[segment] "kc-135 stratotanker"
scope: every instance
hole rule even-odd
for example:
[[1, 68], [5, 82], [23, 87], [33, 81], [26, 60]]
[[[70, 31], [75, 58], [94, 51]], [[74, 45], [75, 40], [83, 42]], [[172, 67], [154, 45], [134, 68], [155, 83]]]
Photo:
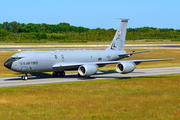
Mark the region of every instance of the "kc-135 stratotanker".
[[133, 54], [134, 54], [153, 51], [151, 50], [146, 51], [132, 52], [128, 53], [124, 51], [126, 32], [127, 24], [129, 19], [121, 19], [121, 22], [109, 47], [105, 50], [92, 50], [60, 51], [27, 51], [18, 53], [11, 56], [4, 64], [4, 66], [11, 70], [22, 73], [23, 74], [22, 79], [23, 80], [27, 80], [28, 78], [27, 74], [31, 73], [40, 72], [53, 72], [53, 76], [56, 77], [63, 77], [65, 76], [65, 72], [63, 71], [67, 71], [78, 70], [78, 77], [89, 77], [92, 75], [97, 73], [98, 69], [96, 68], [101, 67], [102, 67], [108, 64], [117, 64], [116, 67], [116, 71], [123, 74], [131, 73], [135, 68], [135, 65], [137, 65], [141, 63], [141, 62], [158, 61], [170, 60], [174, 60], [174, 58], [158, 59], [133, 60], [119, 61], [120, 60], [124, 58], [129, 57]]

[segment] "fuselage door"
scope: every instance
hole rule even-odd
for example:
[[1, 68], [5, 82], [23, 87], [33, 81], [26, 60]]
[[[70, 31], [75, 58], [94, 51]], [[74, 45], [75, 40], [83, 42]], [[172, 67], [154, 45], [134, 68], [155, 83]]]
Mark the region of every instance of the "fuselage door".
[[22, 66], [21, 69], [22, 72], [26, 72], [28, 69], [28, 67], [26, 66]]

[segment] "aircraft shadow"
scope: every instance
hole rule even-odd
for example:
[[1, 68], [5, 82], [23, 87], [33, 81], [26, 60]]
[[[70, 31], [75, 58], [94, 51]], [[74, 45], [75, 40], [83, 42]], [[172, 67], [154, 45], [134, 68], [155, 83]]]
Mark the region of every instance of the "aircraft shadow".
[[[107, 77], [107, 79], [112, 78], [116, 78], [116, 79], [120, 78], [120, 79], [124, 78], [122, 79], [126, 78], [130, 78], [132, 77], [120, 76], [116, 76], [110, 75], [115, 73], [119, 74], [118, 73], [117, 71], [101, 71], [97, 73], [96, 74], [91, 76], [92, 77], [78, 77], [77, 74], [68, 74], [64, 77], [53, 77], [52, 75], [48, 74], [44, 74], [38, 75], [32, 74], [32, 76], [30, 76], [29, 75], [28, 80], [43, 79], [56, 78], [62, 79], [60, 78], [67, 78], [65, 79], [70, 78], [77, 78], [79, 80], [92, 80], [98, 78], [102, 78], [106, 79]], [[5, 79], [4, 81], [14, 81], [21, 80], [21, 76], [20, 76], [16, 78]], [[142, 72], [131, 72], [134, 73], [144, 73]], [[101, 76], [105, 74], [106, 74], [106, 76]], [[109, 73], [109, 77], [108, 75]]]
[[[41, 78], [45, 79], [46, 77], [46, 79], [54, 77], [51, 75], [38, 75], [36, 76], [28, 76], [28, 80], [39, 79], [43, 79]], [[18, 80], [22, 80], [20, 75], [19, 77], [15, 78], [6, 79], [3, 81], [9, 81]]]

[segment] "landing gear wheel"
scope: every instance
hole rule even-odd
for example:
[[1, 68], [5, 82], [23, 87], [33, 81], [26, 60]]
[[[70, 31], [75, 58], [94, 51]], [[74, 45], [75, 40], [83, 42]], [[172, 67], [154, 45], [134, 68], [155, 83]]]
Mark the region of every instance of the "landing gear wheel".
[[61, 72], [57, 72], [57, 77], [61, 77]]
[[65, 72], [63, 71], [59, 72], [61, 71], [56, 71], [54, 72], [53, 73], [53, 77], [64, 77], [65, 76]]
[[61, 73], [62, 78], [63, 77], [65, 76], [65, 72], [63, 70]]
[[57, 77], [57, 76], [56, 72], [53, 72], [52, 76], [53, 74], [53, 77]]
[[23, 78], [26, 80], [29, 78], [26, 76]]

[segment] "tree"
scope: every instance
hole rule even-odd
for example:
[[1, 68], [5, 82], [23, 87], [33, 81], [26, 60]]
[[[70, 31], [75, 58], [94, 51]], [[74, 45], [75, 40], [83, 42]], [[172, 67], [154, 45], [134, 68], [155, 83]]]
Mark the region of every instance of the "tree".
[[42, 27], [41, 30], [42, 33], [45, 33], [45, 27]]
[[139, 32], [142, 32], [147, 33], [149, 31], [149, 27], [142, 27], [144, 28], [140, 28]]
[[21, 23], [20, 26], [20, 28], [24, 27], [26, 24], [25, 23]]
[[43, 33], [40, 35], [41, 39], [47, 39], [47, 34], [45, 33]]
[[0, 30], [1, 30], [3, 25], [0, 23]]
[[0, 32], [0, 36], [1, 38], [7, 36], [9, 34], [7, 30], [1, 29]]
[[39, 41], [41, 38], [41, 37], [39, 33], [39, 31], [36, 35], [36, 37]]
[[22, 29], [20, 27], [17, 32], [18, 33], [22, 33]]
[[11, 32], [11, 28], [9, 23], [7, 22], [3, 22], [3, 29], [8, 31]]
[[32, 32], [34, 31], [34, 27], [32, 23], [30, 23], [21, 28], [23, 32], [27, 33]]
[[70, 24], [68, 23], [62, 22], [64, 23], [60, 23], [57, 25], [62, 26], [70, 26]]
[[151, 40], [154, 35], [154, 30], [153, 29], [149, 29], [148, 32], [150, 34], [151, 38]]
[[155, 31], [156, 39], [160, 33], [160, 31], [161, 30], [157, 29]]
[[10, 24], [12, 28], [12, 32], [15, 33], [18, 31], [20, 24], [15, 21], [11, 22]]

